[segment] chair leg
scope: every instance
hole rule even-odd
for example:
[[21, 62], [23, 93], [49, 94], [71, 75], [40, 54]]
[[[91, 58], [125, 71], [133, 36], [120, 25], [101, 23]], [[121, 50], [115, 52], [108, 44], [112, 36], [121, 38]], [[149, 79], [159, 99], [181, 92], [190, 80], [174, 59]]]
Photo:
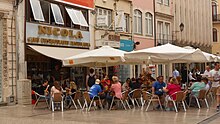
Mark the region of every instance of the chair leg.
[[127, 110], [125, 105], [123, 101], [121, 100], [123, 99], [120, 99], [121, 103], [123, 106], [125, 110]]
[[72, 99], [73, 104], [76, 109], [77, 109], [77, 107], [75, 101]]
[[209, 108], [209, 105], [207, 99], [205, 98], [204, 100], [206, 104], [207, 108]]
[[61, 101], [61, 110], [63, 113], [63, 107], [64, 109], [63, 105], [63, 101]]
[[40, 97], [39, 97], [36, 102], [33, 108], [34, 110], [37, 105], [40, 99]]
[[184, 102], [187, 107], [188, 109], [189, 107], [189, 106], [186, 101], [185, 99]]
[[81, 109], [82, 109], [82, 106], [78, 98], [77, 101]]
[[158, 99], [158, 100], [161, 110], [163, 110], [162, 105], [159, 98]]
[[146, 100], [143, 100], [142, 106], [141, 109], [142, 111], [146, 102]]
[[114, 98], [113, 96], [112, 100], [109, 110], [113, 109], [112, 108], [113, 102], [114, 102]]
[[131, 108], [127, 100], [125, 100], [127, 105], [130, 110]]
[[88, 110], [89, 112], [92, 105], [94, 102], [94, 100], [92, 100], [89, 106]]
[[49, 107], [48, 101], [45, 96], [45, 99], [48, 109]]
[[140, 106], [138, 102], [137, 99], [134, 99], [134, 100], [136, 103], [139, 108]]
[[185, 113], [186, 111], [186, 106], [184, 101], [182, 101], [182, 103]]
[[177, 102], [173, 101], [174, 107], [176, 112], [178, 112], [177, 108], [176, 103]]
[[52, 110], [54, 113], [54, 102], [52, 101], [51, 105], [52, 103]]
[[99, 97], [99, 102], [102, 110], [103, 110], [103, 106], [100, 98]]
[[201, 108], [200, 105], [198, 98], [195, 98], [199, 109]]
[[153, 100], [150, 100], [145, 111], [148, 111], [148, 109], [152, 101]]

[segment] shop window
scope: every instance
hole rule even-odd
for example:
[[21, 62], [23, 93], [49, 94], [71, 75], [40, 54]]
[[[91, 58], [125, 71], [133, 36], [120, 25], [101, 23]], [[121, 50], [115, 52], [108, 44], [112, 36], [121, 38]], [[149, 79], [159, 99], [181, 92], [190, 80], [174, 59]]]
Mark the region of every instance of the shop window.
[[45, 21], [41, 6], [40, 1], [38, 0], [30, 0], [30, 4], [34, 18], [36, 21], [40, 21], [44, 22]]
[[54, 4], [51, 3], [50, 6], [51, 4], [51, 8], [55, 22], [55, 23], [60, 25], [64, 25], [64, 23], [62, 15], [60, 9], [58, 5]]

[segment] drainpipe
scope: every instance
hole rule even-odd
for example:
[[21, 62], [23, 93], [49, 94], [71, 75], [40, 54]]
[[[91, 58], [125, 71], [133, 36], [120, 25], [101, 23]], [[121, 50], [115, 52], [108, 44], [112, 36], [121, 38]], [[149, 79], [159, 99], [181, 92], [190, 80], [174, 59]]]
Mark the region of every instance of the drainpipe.
[[156, 7], [155, 0], [153, 0], [153, 5], [154, 19], [154, 46], [157, 46], [156, 35], [156, 8], [155, 10]]

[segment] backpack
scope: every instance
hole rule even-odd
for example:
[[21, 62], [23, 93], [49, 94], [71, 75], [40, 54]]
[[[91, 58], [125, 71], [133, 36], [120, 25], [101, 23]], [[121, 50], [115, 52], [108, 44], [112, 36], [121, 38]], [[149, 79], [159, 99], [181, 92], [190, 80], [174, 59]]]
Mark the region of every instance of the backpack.
[[96, 81], [95, 76], [96, 75], [90, 76], [89, 74], [88, 82], [88, 86], [91, 87], [95, 84], [95, 79]]

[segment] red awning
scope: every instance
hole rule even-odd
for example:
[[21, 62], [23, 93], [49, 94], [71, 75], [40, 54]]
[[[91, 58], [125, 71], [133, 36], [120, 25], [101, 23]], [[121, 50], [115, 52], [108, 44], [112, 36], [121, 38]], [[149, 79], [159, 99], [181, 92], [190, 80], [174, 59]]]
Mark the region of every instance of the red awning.
[[69, 4], [77, 6], [84, 8], [90, 9], [94, 9], [94, 0], [55, 0], [57, 1]]

